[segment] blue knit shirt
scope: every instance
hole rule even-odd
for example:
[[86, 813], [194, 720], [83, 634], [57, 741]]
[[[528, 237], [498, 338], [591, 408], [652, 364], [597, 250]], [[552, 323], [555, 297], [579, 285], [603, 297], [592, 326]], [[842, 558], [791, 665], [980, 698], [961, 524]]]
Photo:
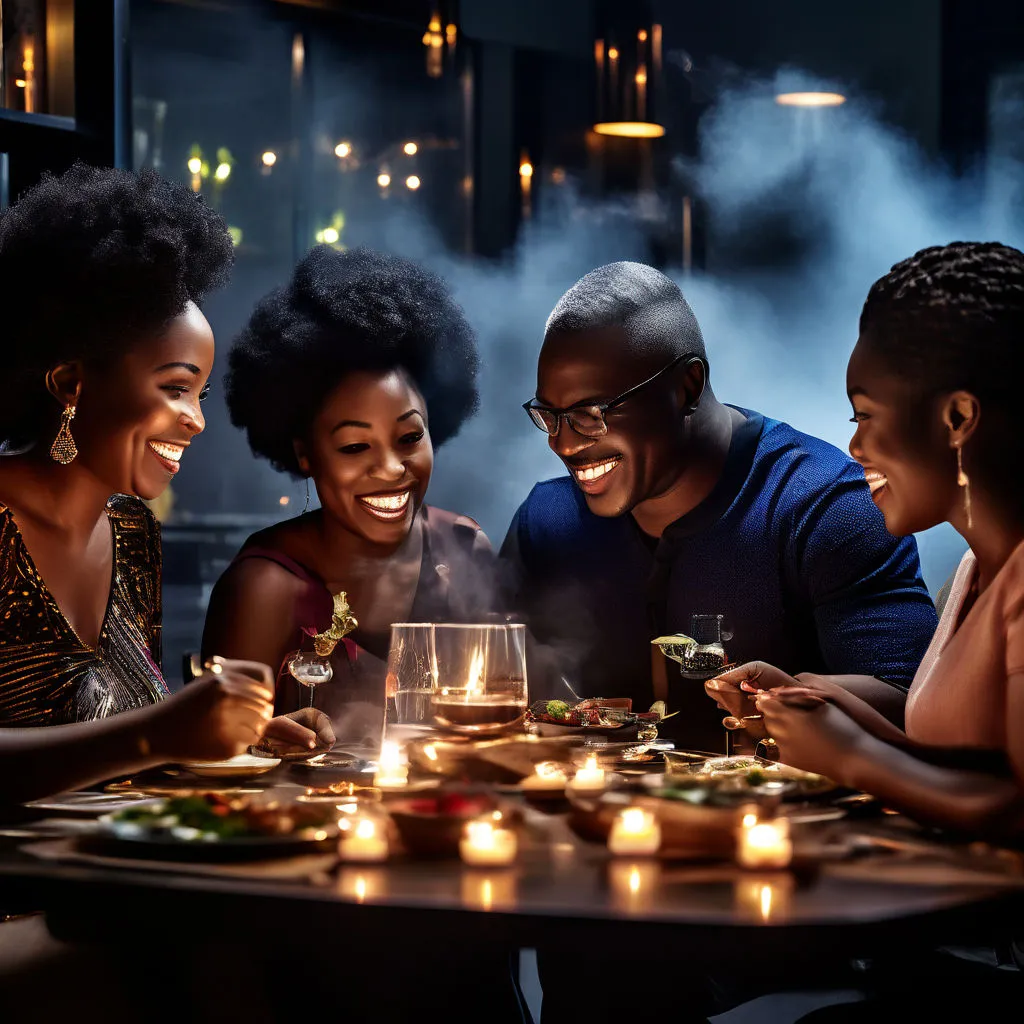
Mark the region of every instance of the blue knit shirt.
[[[858, 465], [832, 445], [754, 412], [742, 410], [747, 421], [734, 431], [724, 470], [714, 490], [701, 504], [672, 524], [657, 543], [642, 533], [631, 515], [605, 519], [590, 513], [580, 490], [569, 476], [538, 483], [516, 513], [502, 549], [514, 608], [526, 617], [534, 637], [556, 651], [561, 670], [581, 696], [633, 697], [635, 708], [646, 709], [654, 699], [650, 640], [660, 632], [690, 632], [692, 614], [722, 614], [731, 639], [724, 644], [731, 663], [761, 659], [792, 673], [804, 671], [875, 676], [907, 688], [937, 625], [936, 611], [921, 578], [916, 541], [889, 535]], [[695, 691], [719, 734], [721, 717], [699, 683], [681, 679], [674, 663], [669, 664], [670, 698]], [[533, 696], [566, 696], [568, 691], [555, 680], [530, 679]]]

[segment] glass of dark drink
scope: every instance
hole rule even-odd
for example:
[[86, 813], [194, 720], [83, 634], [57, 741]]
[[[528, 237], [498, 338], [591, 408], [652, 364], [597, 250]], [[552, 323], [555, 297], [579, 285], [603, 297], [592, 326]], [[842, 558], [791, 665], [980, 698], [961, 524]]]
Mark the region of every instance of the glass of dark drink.
[[511, 730], [522, 723], [528, 704], [525, 639], [525, 627], [521, 624], [435, 624], [433, 628], [436, 675], [430, 706], [431, 723], [441, 729], [469, 736], [489, 736]]

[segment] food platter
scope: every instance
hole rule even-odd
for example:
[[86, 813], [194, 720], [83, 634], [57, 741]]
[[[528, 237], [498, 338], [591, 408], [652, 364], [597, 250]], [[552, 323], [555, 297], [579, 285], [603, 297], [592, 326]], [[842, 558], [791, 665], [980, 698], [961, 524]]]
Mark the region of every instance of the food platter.
[[665, 751], [666, 771], [663, 776], [653, 776], [645, 780], [650, 788], [667, 792], [670, 799], [687, 800], [694, 803], [723, 803], [741, 801], [747, 798], [775, 798], [787, 800], [806, 800], [833, 794], [839, 788], [834, 781], [824, 776], [752, 756], [712, 757], [694, 760], [695, 755], [689, 752]]
[[96, 834], [83, 841], [91, 848], [110, 854], [131, 857], [214, 861], [271, 858], [329, 849], [337, 840], [336, 816], [323, 808], [297, 807], [270, 802], [258, 803], [243, 799], [229, 799], [213, 794], [158, 800], [100, 817]]

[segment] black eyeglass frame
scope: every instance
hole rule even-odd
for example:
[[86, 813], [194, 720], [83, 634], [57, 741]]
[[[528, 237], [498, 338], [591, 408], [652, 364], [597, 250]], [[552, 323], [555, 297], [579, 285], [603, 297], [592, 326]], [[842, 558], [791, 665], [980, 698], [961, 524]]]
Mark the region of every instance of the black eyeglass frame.
[[[607, 402], [596, 403], [590, 402], [580, 402], [566, 408], [557, 409], [538, 404], [536, 398], [531, 399], [522, 406], [536, 427], [553, 437], [558, 435], [563, 416], [574, 431], [584, 437], [600, 437], [608, 432], [606, 413], [625, 402], [641, 390], [670, 371], [686, 359], [687, 367], [698, 360], [703, 366], [706, 382], [709, 367], [707, 361], [703, 356], [691, 352], [678, 357], [649, 378]], [[571, 414], [574, 410], [595, 410], [603, 428], [597, 433], [588, 433], [580, 429], [573, 421]], [[555, 416], [554, 429], [550, 429], [536, 413], [544, 412]]]

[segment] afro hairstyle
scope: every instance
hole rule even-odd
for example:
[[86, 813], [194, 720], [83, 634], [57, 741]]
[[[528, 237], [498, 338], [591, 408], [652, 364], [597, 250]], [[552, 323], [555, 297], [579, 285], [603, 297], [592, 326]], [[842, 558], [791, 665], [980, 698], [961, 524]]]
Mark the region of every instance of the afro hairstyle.
[[324, 244], [311, 250], [296, 267], [291, 282], [261, 299], [232, 347], [226, 381], [227, 402], [233, 424], [245, 431], [253, 454], [268, 459], [275, 468], [302, 478], [292, 442], [306, 437], [312, 422], [327, 397], [350, 372], [404, 369], [425, 399], [430, 434], [435, 448], [452, 438], [478, 407], [477, 379], [479, 363], [474, 332], [442, 279], [404, 258], [363, 248], [341, 252]]

